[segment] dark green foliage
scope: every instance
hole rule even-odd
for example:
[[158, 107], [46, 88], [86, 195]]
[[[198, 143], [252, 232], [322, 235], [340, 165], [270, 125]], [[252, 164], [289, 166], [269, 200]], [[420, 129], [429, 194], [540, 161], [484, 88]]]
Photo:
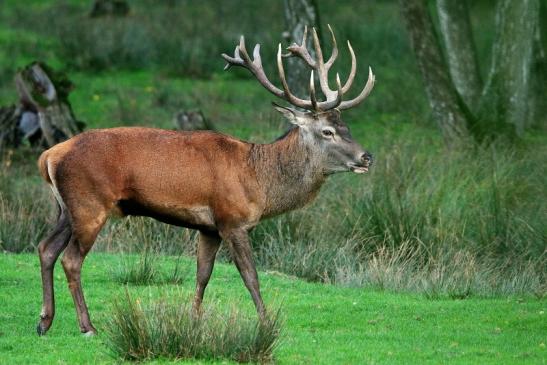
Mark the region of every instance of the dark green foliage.
[[241, 362], [258, 362], [263, 363], [272, 361], [272, 352], [278, 344], [282, 323], [279, 310], [271, 312], [264, 321], [258, 321], [254, 315], [250, 318], [234, 308], [225, 313], [211, 306], [207, 308], [199, 315], [195, 314], [187, 303], [189, 298], [162, 298], [146, 303], [134, 298], [126, 290], [126, 295], [114, 302], [107, 325], [107, 344], [115, 357], [130, 360], [147, 360], [155, 358], [186, 359], [226, 359]]

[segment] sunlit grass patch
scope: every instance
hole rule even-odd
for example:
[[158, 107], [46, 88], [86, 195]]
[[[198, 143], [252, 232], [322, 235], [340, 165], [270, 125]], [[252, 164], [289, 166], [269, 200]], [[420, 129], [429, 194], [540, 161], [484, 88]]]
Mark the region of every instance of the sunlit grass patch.
[[245, 315], [234, 307], [227, 311], [211, 306], [206, 307], [200, 315], [196, 315], [188, 303], [188, 298], [171, 298], [163, 297], [153, 301], [143, 302], [126, 292], [125, 296], [114, 301], [106, 326], [107, 344], [113, 356], [126, 360], [147, 360], [159, 357], [173, 359], [226, 359], [241, 362], [254, 362], [265, 363], [273, 360], [273, 352], [278, 343], [282, 325], [280, 310], [271, 311], [264, 321], [259, 321], [255, 315], [251, 316]]

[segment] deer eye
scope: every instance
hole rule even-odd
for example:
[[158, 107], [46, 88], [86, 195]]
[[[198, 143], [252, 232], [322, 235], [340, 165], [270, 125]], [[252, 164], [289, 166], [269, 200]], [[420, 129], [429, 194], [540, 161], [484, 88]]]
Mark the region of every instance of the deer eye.
[[323, 136], [327, 137], [331, 137], [334, 136], [334, 131], [330, 128], [326, 128], [322, 130], [322, 132]]

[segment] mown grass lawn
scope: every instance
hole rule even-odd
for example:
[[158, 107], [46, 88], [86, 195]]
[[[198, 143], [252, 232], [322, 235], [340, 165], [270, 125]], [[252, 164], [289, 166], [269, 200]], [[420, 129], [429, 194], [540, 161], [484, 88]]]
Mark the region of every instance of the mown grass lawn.
[[[352, 288], [345, 288], [306, 282], [277, 273], [260, 272], [265, 302], [271, 305], [282, 304], [285, 321], [281, 344], [275, 353], [277, 363], [336, 364], [384, 363], [388, 364], [431, 363], [508, 364], [523, 363], [540, 364], [546, 362], [547, 322], [545, 312], [545, 301], [534, 298], [469, 299], [463, 300], [429, 300], [417, 295], [396, 294]], [[102, 333], [92, 339], [80, 336], [73, 306], [62, 269], [58, 266], [56, 272], [57, 315], [53, 327], [45, 337], [37, 337], [35, 329], [41, 304], [41, 288], [37, 255], [21, 254], [0, 254], [0, 364], [46, 364], [113, 363], [118, 362], [109, 355]], [[83, 283], [92, 318], [100, 332], [108, 315], [110, 304], [114, 298], [123, 296], [125, 288], [112, 279], [111, 269], [120, 263], [120, 256], [92, 252], [86, 261], [83, 273]], [[231, 265], [217, 264], [205, 300], [226, 307], [235, 304], [252, 314], [252, 304], [235, 268]], [[133, 298], [143, 298], [182, 293], [192, 297], [194, 282], [193, 259], [183, 259], [188, 274], [182, 285], [128, 286]], [[160, 258], [160, 270], [167, 272], [175, 267], [175, 257]], [[157, 360], [152, 363], [161, 363], [165, 361]]]

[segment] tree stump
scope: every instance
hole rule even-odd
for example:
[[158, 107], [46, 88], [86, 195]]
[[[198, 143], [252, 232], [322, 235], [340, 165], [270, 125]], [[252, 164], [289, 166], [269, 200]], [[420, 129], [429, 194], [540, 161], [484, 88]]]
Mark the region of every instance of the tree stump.
[[72, 82], [62, 73], [56, 72], [43, 63], [35, 62], [18, 71], [15, 77], [16, 88], [19, 95], [19, 105], [0, 108], [0, 150], [9, 147], [16, 148], [26, 139], [33, 147], [48, 148], [81, 132], [86, 124], [76, 119], [68, 101], [68, 96], [73, 87]]

